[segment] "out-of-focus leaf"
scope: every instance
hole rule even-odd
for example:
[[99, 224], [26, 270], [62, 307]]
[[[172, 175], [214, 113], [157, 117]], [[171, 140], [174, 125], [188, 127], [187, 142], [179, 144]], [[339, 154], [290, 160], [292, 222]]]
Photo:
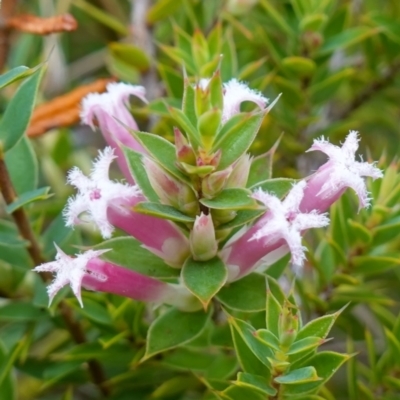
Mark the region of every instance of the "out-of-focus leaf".
[[126, 37], [129, 33], [127, 27], [116, 18], [108, 13], [91, 4], [85, 0], [73, 0], [73, 5], [79, 8], [86, 13], [91, 17], [99, 22], [104, 25], [110, 28], [119, 34]]
[[142, 72], [146, 72], [150, 66], [150, 61], [148, 57], [143, 50], [136, 46], [125, 43], [113, 42], [108, 45], [108, 47], [111, 53], [115, 58], [118, 58]]
[[26, 192], [17, 198], [17, 200], [7, 206], [6, 209], [7, 213], [11, 214], [12, 213], [16, 210], [32, 202], [38, 201], [39, 200], [43, 200], [47, 199], [53, 195], [49, 193], [50, 187], [44, 187], [34, 190], [35, 191]]
[[8, 71], [2, 75], [0, 77], [0, 89], [20, 79], [22, 79], [30, 75], [34, 72], [34, 69], [29, 69], [28, 67], [24, 66], [18, 66]]
[[0, 122], [0, 140], [2, 144], [3, 151], [6, 152], [15, 146], [22, 138], [28, 126], [34, 106], [39, 85], [45, 70], [44, 65], [35, 71], [31, 76], [22, 83], [13, 97], [7, 106], [6, 110], [3, 115]]
[[5, 160], [14, 187], [18, 195], [22, 195], [23, 193], [32, 191], [37, 188], [38, 180], [38, 162], [34, 151], [28, 138], [23, 137], [15, 146], [6, 153]]
[[168, 17], [172, 14], [182, 6], [182, 0], [160, 0], [153, 5], [147, 12], [147, 19], [146, 17], [148, 23], [153, 24], [158, 21], [159, 21]]
[[371, 36], [375, 35], [379, 33], [380, 29], [367, 27], [363, 26], [358, 26], [360, 27], [350, 28], [334, 36], [327, 39], [323, 45], [319, 50], [319, 54], [322, 55], [328, 54], [336, 50], [340, 49], [344, 49], [351, 46], [361, 42], [367, 38]]

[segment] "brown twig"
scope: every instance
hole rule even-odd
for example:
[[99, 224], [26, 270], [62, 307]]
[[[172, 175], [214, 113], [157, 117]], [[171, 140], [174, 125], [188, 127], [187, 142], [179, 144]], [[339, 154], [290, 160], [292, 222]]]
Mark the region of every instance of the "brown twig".
[[70, 14], [66, 13], [61, 15], [45, 18], [40, 17], [28, 14], [24, 14], [9, 18], [5, 22], [5, 26], [10, 29], [14, 29], [32, 34], [43, 35], [60, 32], [69, 32], [77, 29], [78, 25], [74, 17]]
[[[29, 244], [27, 249], [34, 264], [39, 265], [44, 261], [40, 251], [40, 247], [33, 232], [28, 217], [22, 207], [13, 212], [12, 216], [22, 237], [27, 240]], [[71, 310], [65, 302], [61, 301], [58, 306], [65, 324], [73, 339], [78, 345], [86, 342], [84, 331], [78, 321], [74, 320]], [[7, 205], [17, 200], [17, 196], [10, 178], [6, 164], [2, 153], [0, 153], [0, 190]], [[97, 360], [92, 359], [88, 361], [89, 371], [93, 381], [99, 388], [104, 397], [109, 395], [109, 389], [104, 383], [106, 380], [102, 367]], [[44, 281], [49, 279], [49, 275], [41, 275]]]
[[108, 83], [115, 80], [111, 78], [105, 78], [103, 79], [99, 79], [92, 83], [77, 88], [66, 94], [55, 98], [50, 101], [39, 106], [34, 110], [27, 133], [28, 137], [36, 137], [41, 135], [54, 128], [70, 126], [80, 122], [80, 104], [82, 100], [87, 94], [96, 92], [99, 93], [104, 92]]
[[0, 22], [2, 26], [2, 29], [0, 29], [0, 71], [2, 71], [7, 60], [9, 49], [9, 42], [11, 30], [5, 26], [5, 21], [12, 17], [15, 11], [17, 0], [4, 0], [1, 2], [0, 17]]

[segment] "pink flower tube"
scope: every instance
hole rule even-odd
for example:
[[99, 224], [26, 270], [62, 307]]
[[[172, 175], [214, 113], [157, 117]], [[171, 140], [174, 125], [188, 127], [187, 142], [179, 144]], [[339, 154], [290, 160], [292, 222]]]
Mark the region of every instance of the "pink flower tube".
[[299, 207], [300, 211], [305, 212], [316, 210], [319, 212], [325, 212], [336, 201], [337, 201], [347, 188], [352, 188], [357, 194], [359, 201], [359, 209], [370, 206], [370, 198], [363, 177], [371, 177], [375, 179], [383, 177], [382, 172], [372, 164], [365, 162], [360, 162], [355, 160], [355, 154], [358, 148], [359, 137], [356, 131], [351, 130], [341, 148], [330, 143], [323, 138], [314, 141], [312, 147], [307, 151], [321, 151], [328, 155], [329, 160], [316, 171], [307, 181], [307, 185], [304, 190], [304, 196]]
[[33, 271], [40, 272], [51, 272], [55, 274], [55, 280], [47, 287], [50, 304], [60, 289], [69, 283], [82, 308], [81, 287], [89, 290], [110, 293], [134, 299], [139, 301], [170, 304], [184, 310], [191, 311], [202, 307], [189, 292], [181, 286], [162, 282], [156, 279], [102, 260], [98, 257], [109, 250], [94, 251], [90, 250], [73, 258], [69, 256], [56, 246], [57, 250], [56, 260], [36, 267]]
[[137, 97], [147, 103], [145, 96], [145, 87], [130, 85], [123, 83], [109, 83], [107, 87], [108, 92], [103, 94], [91, 93], [83, 99], [81, 117], [83, 123], [89, 125], [93, 130], [95, 127], [94, 122], [96, 119], [103, 135], [109, 146], [113, 148], [118, 158], [117, 161], [122, 172], [128, 182], [132, 183], [134, 182], [120, 145], [122, 144], [138, 152], [144, 152], [143, 148], [129, 132], [124, 125], [134, 130], [138, 130], [138, 126], [127, 108], [130, 94]]
[[82, 214], [86, 214], [88, 220], [96, 224], [104, 238], [110, 238], [115, 227], [122, 229], [140, 241], [148, 249], [163, 259], [168, 264], [175, 267], [181, 267], [190, 252], [189, 241], [176, 225], [169, 221], [135, 212], [132, 208], [139, 202], [145, 200], [138, 187], [111, 181], [108, 176], [109, 166], [116, 157], [112, 148], [108, 147], [100, 154], [93, 167], [90, 177], [85, 176], [78, 168], [71, 169], [67, 181], [78, 189], [78, 195], [70, 198], [64, 211], [67, 226], [73, 226], [82, 222]]
[[228, 267], [229, 273], [228, 281], [235, 281], [254, 271], [267, 255], [275, 256], [277, 251], [281, 257], [290, 250], [293, 264], [300, 269], [305, 259], [304, 248], [301, 243], [302, 232], [308, 229], [322, 227], [329, 224], [329, 220], [326, 215], [315, 212], [301, 213], [299, 209], [299, 205], [303, 198], [303, 191], [307, 183], [303, 181], [294, 186], [283, 201], [276, 197], [259, 189], [253, 196], [268, 208], [266, 212], [257, 222], [238, 238], [228, 243], [222, 251], [222, 256]]

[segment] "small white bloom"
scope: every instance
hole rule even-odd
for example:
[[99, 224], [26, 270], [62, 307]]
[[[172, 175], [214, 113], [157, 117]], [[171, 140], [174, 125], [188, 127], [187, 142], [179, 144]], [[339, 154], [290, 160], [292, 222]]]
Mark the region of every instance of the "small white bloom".
[[96, 224], [104, 238], [109, 238], [115, 228], [109, 222], [107, 216], [107, 208], [111, 206], [118, 209], [121, 213], [126, 213], [124, 206], [127, 200], [137, 197], [141, 192], [137, 185], [133, 186], [112, 181], [109, 178], [109, 167], [111, 163], [116, 157], [111, 147], [106, 147], [103, 152], [100, 152], [98, 158], [94, 163], [90, 177], [85, 176], [79, 168], [74, 168], [68, 173], [67, 182], [78, 189], [78, 194], [74, 197], [70, 197], [64, 212], [67, 226], [72, 226], [80, 222], [80, 214], [87, 213], [90, 221]]
[[224, 84], [225, 93], [224, 94], [224, 104], [222, 117], [222, 121], [225, 122], [229, 119], [236, 114], [240, 112], [240, 106], [242, 102], [248, 101], [253, 102], [258, 105], [261, 109], [265, 108], [269, 101], [268, 99], [263, 96], [260, 92], [250, 89], [247, 85], [235, 79], [231, 79], [230, 81]]
[[55, 244], [57, 252], [55, 261], [42, 264], [33, 269], [33, 271], [40, 272], [51, 272], [55, 274], [55, 277], [52, 283], [46, 288], [49, 296], [49, 306], [57, 293], [66, 285], [69, 284], [74, 294], [83, 308], [81, 296], [81, 290], [82, 280], [86, 272], [87, 263], [92, 259], [97, 257], [110, 250], [97, 250], [99, 251], [89, 250], [82, 254], [77, 254], [75, 258], [71, 257], [66, 254]]
[[102, 94], [96, 93], [91, 93], [82, 100], [82, 104], [81, 119], [83, 123], [88, 125], [93, 129], [95, 128], [94, 123], [95, 117], [101, 113], [105, 112], [111, 116], [121, 119], [121, 114], [126, 107], [129, 107], [129, 97], [132, 95], [140, 98], [143, 102], [147, 103], [147, 99], [145, 98], [146, 92], [145, 88], [142, 86], [131, 85], [123, 83], [109, 83], [107, 86], [107, 92]]
[[370, 200], [363, 177], [368, 176], [374, 179], [383, 177], [382, 171], [376, 168], [374, 164], [355, 160], [355, 154], [359, 146], [358, 132], [351, 130], [341, 148], [330, 143], [322, 137], [321, 139], [316, 139], [311, 147], [308, 151], [313, 151], [318, 150], [323, 152], [328, 155], [329, 160], [323, 168], [329, 168], [330, 172], [329, 178], [322, 186], [320, 190], [316, 195], [324, 199], [332, 196], [339, 191], [348, 187], [352, 188], [358, 196], [360, 203], [360, 208], [369, 206]]
[[312, 228], [326, 227], [329, 223], [329, 218], [324, 214], [319, 214], [314, 211], [307, 213], [300, 213], [299, 206], [303, 197], [303, 192], [306, 185], [306, 181], [301, 181], [294, 186], [283, 201], [277, 197], [259, 189], [252, 196], [263, 203], [268, 209], [266, 216], [265, 223], [249, 240], [262, 240], [264, 247], [273, 244], [282, 239], [286, 242], [290, 250], [292, 257], [292, 262], [297, 266], [301, 267], [305, 258], [304, 252], [306, 249], [301, 243], [301, 235], [302, 231]]

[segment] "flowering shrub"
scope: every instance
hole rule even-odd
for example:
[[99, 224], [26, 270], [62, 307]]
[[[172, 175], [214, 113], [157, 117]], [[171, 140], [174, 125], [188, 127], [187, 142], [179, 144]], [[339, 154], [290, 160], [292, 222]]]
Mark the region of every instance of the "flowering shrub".
[[[45, 63], [33, 68], [16, 66], [0, 76], [0, 86], [8, 100], [0, 121], [0, 188], [4, 201], [0, 230], [0, 394], [6, 399], [151, 399], [295, 399], [299, 400], [380, 398], [390, 400], [399, 395], [398, 360], [400, 325], [398, 314], [398, 241], [400, 186], [397, 159], [389, 163], [395, 145], [379, 158], [381, 140], [369, 151], [358, 147], [371, 141], [371, 128], [347, 116], [363, 103], [357, 96], [339, 114], [341, 121], [331, 120], [334, 107], [358, 85], [350, 72], [333, 72], [335, 62], [352, 62], [350, 47], [361, 42], [365, 45], [364, 59], [372, 63], [371, 52], [377, 31], [383, 47], [397, 46], [398, 33], [390, 19], [370, 12], [365, 18], [366, 27], [349, 27], [338, 33], [335, 24], [346, 26], [350, 5], [296, 1], [280, 4], [268, 1], [228, 1], [208, 7], [201, 2], [161, 0], [147, 9], [147, 25], [139, 18], [142, 2], [133, 2], [132, 18], [143, 42], [137, 46], [118, 41], [109, 44], [104, 62], [114, 76], [79, 88], [34, 108], [54, 70]], [[83, 24], [79, 21], [63, 26], [64, 17], [5, 16], [4, 41], [9, 41], [7, 28], [39, 34], [72, 30]], [[84, 0], [73, 1], [75, 8], [125, 36], [125, 25]], [[371, 90], [383, 88], [397, 67], [394, 61], [387, 78], [377, 81]], [[39, 136], [55, 127], [59, 131], [34, 143], [28, 138]], [[152, 41], [146, 42], [146, 34], [159, 40], [156, 56]], [[264, 47], [269, 50], [266, 59], [257, 56]], [[274, 40], [286, 46], [279, 49]]]

